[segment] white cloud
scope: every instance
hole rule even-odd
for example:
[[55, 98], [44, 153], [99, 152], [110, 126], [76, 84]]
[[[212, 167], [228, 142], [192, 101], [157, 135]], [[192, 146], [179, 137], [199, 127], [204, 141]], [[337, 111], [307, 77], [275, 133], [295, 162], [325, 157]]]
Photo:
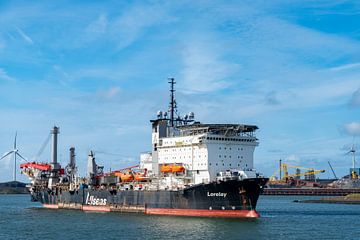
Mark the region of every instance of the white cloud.
[[100, 16], [86, 28], [86, 32], [92, 34], [101, 34], [105, 33], [109, 22], [108, 23], [108, 19], [106, 15], [107, 14], [100, 14]]
[[182, 58], [184, 66], [183, 70], [181, 72], [183, 82], [182, 84], [185, 92], [202, 93], [217, 91], [227, 88], [231, 85], [231, 81], [236, 73], [240, 68], [239, 65], [223, 59], [224, 49], [218, 46], [217, 40], [210, 37], [200, 37], [196, 36], [192, 39], [187, 40], [182, 54]]
[[9, 81], [13, 81], [16, 80], [12, 77], [10, 77], [4, 69], [0, 68], [0, 79]]
[[[53, 122], [59, 122], [62, 128], [61, 140], [64, 145], [72, 143], [79, 147], [79, 156], [86, 157], [85, 149], [91, 146], [109, 148], [116, 145], [118, 152], [126, 151], [128, 155], [135, 155], [141, 150], [147, 150], [151, 133], [148, 121], [153, 111], [166, 108], [167, 92], [158, 93], [158, 88], [166, 88], [166, 76], [173, 74], [178, 80], [180, 112], [194, 110], [198, 120], [210, 122], [237, 122], [260, 123], [260, 149], [268, 143], [267, 149], [277, 149], [281, 146], [279, 157], [288, 156], [289, 161], [302, 161], [313, 158], [315, 154], [308, 156], [308, 152], [321, 151], [321, 158], [336, 156], [336, 147], [344, 143], [326, 141], [334, 127], [322, 126], [321, 131], [314, 122], [321, 122], [322, 114], [329, 110], [338, 113], [349, 98], [353, 94], [352, 102], [358, 103], [359, 85], [358, 62], [328, 69], [341, 59], [356, 59], [360, 48], [358, 42], [345, 35], [330, 34], [301, 26], [290, 19], [280, 19], [290, 13], [285, 6], [277, 6], [284, 14], [272, 13], [271, 5], [269, 11], [264, 11], [262, 5], [217, 3], [211, 6], [202, 3], [172, 3], [159, 4], [125, 4], [106, 6], [76, 4], [75, 11], [83, 13], [75, 15], [68, 11], [69, 6], [60, 7], [53, 11], [50, 5], [40, 4], [38, 9], [23, 5], [13, 5], [14, 13], [1, 13], [1, 33], [8, 32], [5, 39], [7, 55], [0, 54], [6, 60], [25, 58], [33, 65], [35, 56], [43, 58], [42, 62], [38, 61], [33, 73], [45, 84], [36, 85], [30, 79], [26, 79], [29, 84], [19, 84], [16, 88], [27, 89], [13, 98], [13, 88], [2, 88], [2, 96], [5, 100], [1, 123], [9, 129], [15, 129], [20, 126], [27, 129], [29, 138], [25, 145], [30, 153], [44, 140], [33, 140], [42, 129], [46, 135]], [[37, 51], [27, 52], [22, 41], [30, 43], [34, 40], [21, 30], [6, 31], [6, 25], [24, 26], [24, 30], [31, 29], [31, 35], [39, 46]], [[323, 140], [309, 144], [298, 143], [301, 138], [308, 140], [311, 134], [325, 135]], [[12, 79], [4, 70], [0, 68], [0, 80]], [[325, 125], [336, 125], [338, 119], [328, 117]], [[275, 142], [284, 133], [288, 133], [285, 144]], [[308, 113], [315, 109], [320, 111], [315, 114], [291, 114], [298, 110]], [[309, 129], [298, 126], [299, 118], [307, 122]], [[130, 50], [118, 55], [115, 51], [126, 47]], [[183, 89], [187, 92], [201, 94], [188, 94], [182, 99], [180, 94]], [[49, 77], [46, 67], [54, 65], [53, 72]], [[139, 143], [134, 147], [125, 143], [133, 140]], [[65, 48], [79, 48], [74, 51], [58, 51]], [[119, 134], [124, 141], [114, 145], [108, 142], [119, 142]], [[269, 152], [259, 157], [268, 160]], [[179, 46], [184, 48], [179, 51], [171, 51]], [[9, 41], [16, 38], [21, 35], [20, 41]], [[24, 73], [11, 71], [11, 75]], [[308, 129], [297, 133], [295, 129]], [[269, 131], [277, 132], [270, 137]], [[47, 79], [41, 79], [41, 75], [46, 75]], [[91, 46], [83, 46], [91, 41]], [[157, 105], [164, 100], [164, 105]]]
[[80, 40], [78, 44], [82, 47], [84, 42], [86, 43], [91, 42], [97, 40], [101, 40], [104, 36], [106, 37], [107, 32], [109, 25], [109, 21], [107, 16], [105, 13], [101, 13], [96, 20], [92, 22], [86, 27], [82, 36], [80, 36]]
[[350, 100], [350, 105], [353, 106], [360, 106], [360, 88], [356, 90], [353, 94]]
[[358, 122], [350, 122], [352, 123], [344, 124], [344, 126], [343, 126], [346, 133], [353, 136], [360, 136], [360, 123]]
[[29, 44], [33, 44], [34, 43], [32, 39], [22, 30], [20, 28], [16, 27], [16, 29], [18, 33], [23, 39], [25, 41]]
[[352, 63], [350, 64], [346, 64], [339, 66], [331, 68], [331, 70], [336, 71], [348, 70], [351, 69], [358, 68], [360, 67], [360, 63]]
[[112, 87], [106, 90], [102, 91], [99, 92], [99, 96], [106, 99], [106, 100], [110, 100], [117, 96], [121, 89], [118, 87]]
[[165, 6], [161, 6], [156, 4], [148, 5], [145, 4], [141, 5], [134, 4], [136, 5], [124, 10], [122, 15], [114, 20], [109, 24], [109, 36], [117, 43], [118, 49], [122, 49], [127, 47], [134, 43], [140, 37], [144, 34], [146, 29], [150, 27], [153, 27], [159, 24], [165, 24], [171, 22], [173, 18], [167, 14]]
[[299, 161], [300, 158], [296, 155], [295, 154], [291, 154], [293, 155], [288, 155], [290, 156], [286, 157], [286, 160], [291, 161], [295, 162], [293, 161]]

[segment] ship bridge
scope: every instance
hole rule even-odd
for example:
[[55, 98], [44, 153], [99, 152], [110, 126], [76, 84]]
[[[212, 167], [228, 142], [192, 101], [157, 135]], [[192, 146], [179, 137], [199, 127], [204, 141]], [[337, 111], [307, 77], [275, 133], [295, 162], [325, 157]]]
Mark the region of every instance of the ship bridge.
[[231, 136], [240, 136], [255, 137], [255, 132], [258, 128], [258, 127], [254, 125], [234, 124], [207, 124], [196, 123], [192, 124], [179, 126], [176, 127], [179, 129], [180, 133], [181, 136], [198, 135], [198, 134], [209, 133], [218, 135]]

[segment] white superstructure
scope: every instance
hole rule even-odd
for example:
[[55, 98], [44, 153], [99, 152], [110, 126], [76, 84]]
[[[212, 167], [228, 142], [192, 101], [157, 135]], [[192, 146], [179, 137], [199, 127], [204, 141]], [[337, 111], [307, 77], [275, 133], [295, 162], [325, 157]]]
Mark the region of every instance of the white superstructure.
[[[171, 78], [171, 100], [169, 108], [169, 119], [167, 112], [163, 113], [159, 111], [155, 120], [151, 120], [152, 126], [152, 151], [141, 155], [140, 168], [146, 168], [149, 174], [156, 176], [163, 175], [164, 182], [168, 181], [172, 188], [174, 185], [207, 183], [225, 176], [225, 172], [236, 172], [242, 177], [256, 177], [253, 164], [253, 156], [255, 148], [258, 144], [257, 138], [254, 133], [258, 128], [253, 125], [231, 124], [204, 124], [194, 121], [194, 114], [190, 113], [183, 118], [175, 117], [176, 111], [176, 103], [174, 97], [174, 80]], [[186, 170], [182, 173], [167, 173], [163, 171], [164, 166], [183, 166]]]

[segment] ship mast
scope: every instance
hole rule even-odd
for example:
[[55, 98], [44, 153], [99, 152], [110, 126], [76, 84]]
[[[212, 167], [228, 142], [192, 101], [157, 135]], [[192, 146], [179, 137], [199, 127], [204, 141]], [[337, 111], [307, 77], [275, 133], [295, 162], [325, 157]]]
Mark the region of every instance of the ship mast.
[[170, 107], [169, 105], [170, 111], [170, 126], [173, 127], [174, 127], [174, 110], [175, 112], [176, 104], [174, 94], [175, 90], [174, 89], [174, 84], [176, 84], [175, 79], [173, 78], [168, 78], [170, 85]]

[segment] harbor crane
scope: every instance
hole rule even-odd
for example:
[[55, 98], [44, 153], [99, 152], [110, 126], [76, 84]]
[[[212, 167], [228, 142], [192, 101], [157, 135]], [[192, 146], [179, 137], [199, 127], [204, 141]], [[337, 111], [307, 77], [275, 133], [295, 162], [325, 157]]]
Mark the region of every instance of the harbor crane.
[[[324, 170], [317, 170], [313, 168], [307, 168], [299, 166], [293, 166], [286, 163], [282, 163], [281, 159], [280, 162], [279, 169], [276, 170], [274, 174], [270, 177], [270, 181], [273, 182], [279, 181], [282, 182], [288, 182], [290, 179], [309, 176], [310, 177], [320, 173], [324, 173], [326, 171]], [[292, 169], [296, 169], [296, 173], [292, 174], [289, 174], [289, 170], [290, 168]], [[278, 181], [276, 177], [279, 172], [279, 179]], [[303, 170], [306, 172], [301, 173], [301, 170]]]

